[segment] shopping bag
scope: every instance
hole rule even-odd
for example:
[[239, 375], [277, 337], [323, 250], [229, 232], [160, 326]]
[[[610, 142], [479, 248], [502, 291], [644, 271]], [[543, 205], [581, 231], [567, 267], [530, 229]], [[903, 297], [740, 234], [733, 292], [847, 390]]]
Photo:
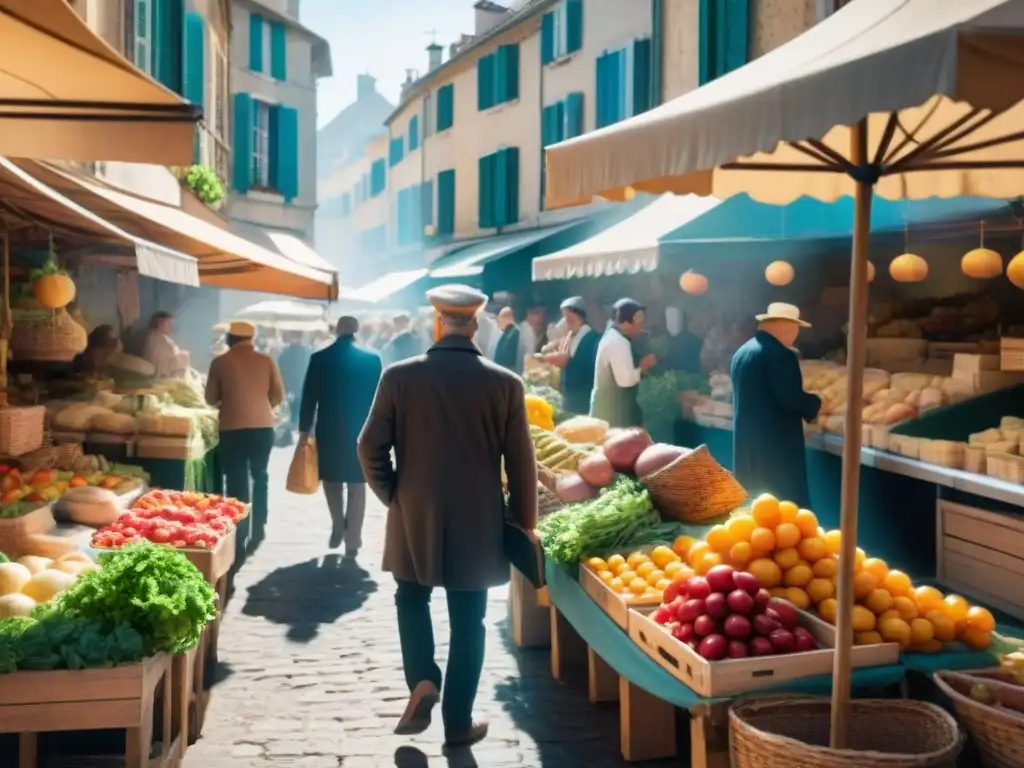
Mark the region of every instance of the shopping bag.
[[317, 492], [319, 485], [319, 476], [317, 452], [314, 437], [301, 442], [297, 446], [289, 468], [286, 485], [286, 489], [292, 493], [310, 495]]
[[504, 548], [505, 556], [516, 569], [537, 589], [543, 588], [546, 584], [544, 555], [539, 538], [535, 532], [524, 528], [506, 519], [504, 526]]

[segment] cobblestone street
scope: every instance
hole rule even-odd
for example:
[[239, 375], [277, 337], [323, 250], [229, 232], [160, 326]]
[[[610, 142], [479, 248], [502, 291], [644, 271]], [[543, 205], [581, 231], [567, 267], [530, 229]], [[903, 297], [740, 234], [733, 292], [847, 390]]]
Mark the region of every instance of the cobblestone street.
[[[551, 680], [547, 650], [515, 651], [507, 630], [507, 588], [493, 590], [489, 599], [487, 660], [477, 702], [477, 716], [490, 721], [490, 736], [472, 750], [443, 757], [439, 711], [429, 732], [412, 740], [390, 735], [408, 697], [402, 675], [391, 578], [379, 570], [385, 511], [375, 499], [369, 504], [359, 565], [341, 565], [340, 558], [327, 554], [328, 516], [322, 496], [298, 497], [283, 490], [291, 450], [276, 450], [271, 465], [271, 517], [266, 542], [238, 576], [236, 594], [229, 605], [220, 636], [220, 668], [202, 738], [186, 753], [185, 768], [250, 768], [289, 766], [365, 768], [435, 766], [502, 768], [508, 766], [599, 768], [624, 765], [619, 756], [617, 707], [597, 709], [587, 702], [585, 687], [564, 687]], [[435, 629], [441, 665], [447, 652], [448, 623], [441, 593], [434, 600]]]

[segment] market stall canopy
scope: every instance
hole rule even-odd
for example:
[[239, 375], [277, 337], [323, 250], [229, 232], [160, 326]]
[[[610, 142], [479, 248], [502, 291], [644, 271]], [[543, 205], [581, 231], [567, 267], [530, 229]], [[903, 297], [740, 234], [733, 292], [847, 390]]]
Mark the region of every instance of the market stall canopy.
[[40, 162], [19, 160], [19, 166], [28, 173], [86, 208], [131, 232], [198, 258], [201, 284], [243, 290], [249, 290], [310, 299], [333, 300], [337, 293], [337, 273], [298, 263], [277, 252], [271, 251], [216, 225], [171, 207], [116, 190], [89, 176]]
[[428, 269], [417, 269], [389, 273], [364, 285], [358, 289], [354, 289], [352, 293], [356, 301], [368, 304], [380, 304], [428, 275]]
[[288, 233], [242, 222], [230, 221], [230, 227], [235, 233], [271, 251], [275, 251], [293, 261], [308, 267], [327, 272], [332, 272], [336, 271], [335, 267], [322, 257], [300, 238]]
[[512, 255], [549, 237], [565, 231], [578, 225], [578, 220], [560, 225], [527, 230], [488, 238], [450, 252], [430, 264], [429, 274], [431, 278], [450, 280], [475, 276], [482, 274], [486, 265]]
[[0, 0], [0, 131], [0, 154], [12, 157], [63, 159], [79, 161], [118, 161], [174, 165], [190, 165], [194, 151], [194, 124], [202, 117], [201, 105], [192, 105], [142, 72], [94, 33], [65, 0]]
[[[630, 188], [639, 192], [711, 195], [723, 199], [743, 191], [761, 202], [785, 204], [805, 195], [829, 202], [854, 193], [856, 182], [847, 171], [854, 125], [868, 114], [867, 160], [872, 173], [880, 174], [874, 191], [886, 199], [981, 195], [1009, 199], [1024, 190], [1024, 76], [1024, 0], [874, 0], [851, 3], [791, 42], [714, 81], [646, 113], [546, 149], [548, 207], [570, 206], [596, 195], [622, 199]], [[993, 168], [993, 160], [1020, 159], [1017, 168]]]
[[268, 300], [249, 305], [235, 313], [236, 318], [250, 320], [259, 326], [287, 331], [325, 331], [329, 329], [329, 323], [327, 317], [327, 305], [287, 300]]
[[628, 217], [590, 238], [555, 253], [535, 259], [532, 263], [533, 281], [554, 280], [636, 273], [655, 270], [658, 266], [659, 238], [683, 224], [699, 218], [719, 204], [719, 200], [691, 195], [681, 196], [666, 194], [655, 199]]
[[134, 254], [134, 262], [140, 274], [156, 279], [179, 284], [196, 286], [200, 284], [198, 262], [194, 258], [130, 234], [89, 211], [40, 182], [7, 159], [0, 158], [0, 234], [7, 229], [17, 230], [21, 227], [37, 227], [75, 245], [95, 246], [100, 244], [129, 249]]

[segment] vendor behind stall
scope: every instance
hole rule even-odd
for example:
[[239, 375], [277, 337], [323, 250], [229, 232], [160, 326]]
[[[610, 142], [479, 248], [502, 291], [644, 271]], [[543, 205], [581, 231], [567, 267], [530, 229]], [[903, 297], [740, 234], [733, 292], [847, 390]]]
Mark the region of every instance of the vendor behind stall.
[[520, 331], [515, 322], [514, 312], [511, 307], [506, 306], [499, 311], [497, 317], [498, 326], [501, 333], [496, 342], [493, 357], [494, 362], [503, 367], [519, 374], [523, 371], [523, 360], [521, 346]]
[[642, 415], [638, 400], [638, 388], [642, 374], [648, 372], [658, 361], [653, 354], [646, 354], [635, 367], [633, 360], [632, 339], [636, 338], [644, 331], [645, 307], [632, 299], [624, 298], [616, 302], [613, 308], [612, 323], [603, 335], [597, 348], [593, 392], [590, 411], [591, 416], [607, 421], [611, 427], [627, 427], [642, 425]]
[[770, 491], [781, 499], [789, 500], [802, 507], [810, 507], [802, 421], [815, 419], [821, 407], [820, 397], [804, 391], [798, 360], [792, 348], [801, 329], [811, 325], [801, 319], [799, 309], [794, 305], [777, 302], [769, 305], [767, 312], [756, 316], [758, 331], [733, 355], [731, 369], [733, 392], [734, 426], [733, 470], [737, 480], [752, 494]]
[[150, 329], [145, 339], [142, 352], [142, 357], [151, 363], [156, 369], [155, 378], [173, 378], [183, 376], [187, 371], [190, 364], [190, 357], [188, 352], [180, 349], [172, 339], [170, 335], [173, 329], [173, 317], [170, 313], [163, 311], [157, 311], [150, 319]]
[[97, 326], [89, 335], [86, 349], [75, 357], [72, 362], [72, 370], [78, 374], [88, 374], [99, 373], [106, 367], [107, 363], [112, 356], [120, 351], [121, 347], [117, 334], [113, 326], [106, 324]]
[[565, 410], [570, 413], [584, 414], [589, 412], [591, 396], [594, 386], [595, 370], [600, 338], [586, 322], [586, 305], [581, 296], [568, 298], [561, 304], [560, 308], [568, 333], [560, 343], [557, 351], [546, 356], [548, 362], [563, 369], [562, 386]]

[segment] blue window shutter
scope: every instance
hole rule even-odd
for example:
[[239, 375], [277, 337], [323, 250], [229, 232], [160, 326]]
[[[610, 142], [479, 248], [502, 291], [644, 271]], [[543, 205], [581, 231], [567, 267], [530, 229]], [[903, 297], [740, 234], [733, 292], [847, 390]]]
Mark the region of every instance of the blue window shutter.
[[509, 223], [507, 219], [509, 192], [507, 155], [507, 149], [501, 149], [494, 155], [495, 161], [493, 192], [494, 226], [500, 227]]
[[725, 74], [741, 67], [748, 62], [749, 32], [749, 5], [748, 0], [724, 0], [724, 13], [722, 17], [724, 29], [724, 68], [720, 74]]
[[566, 97], [565, 104], [564, 124], [563, 139], [570, 139], [584, 134], [584, 117], [583, 100], [584, 96], [582, 92], [572, 92]]
[[494, 82], [493, 88], [494, 92], [493, 104], [501, 104], [509, 100], [508, 93], [508, 60], [507, 56], [504, 52], [504, 46], [500, 46], [494, 55], [494, 74], [493, 78]]
[[542, 147], [546, 147], [556, 142], [554, 122], [557, 116], [557, 105], [550, 105], [543, 108], [542, 115], [542, 124], [541, 128], [542, 134], [541, 139]]
[[183, 65], [182, 54], [184, 46], [184, 13], [183, 0], [150, 0], [152, 25], [152, 42], [153, 46], [152, 61], [154, 77], [166, 86], [179, 94], [183, 94]]
[[404, 139], [401, 135], [390, 140], [389, 147], [389, 166], [393, 166], [399, 163], [403, 159], [404, 153]]
[[597, 58], [596, 65], [596, 127], [601, 128], [614, 123], [613, 113], [614, 83], [611, 78], [612, 72], [612, 54], [605, 53]]
[[271, 63], [271, 75], [274, 79], [283, 81], [287, 79], [286, 29], [282, 23], [273, 20], [270, 25]]
[[185, 24], [185, 48], [184, 97], [194, 104], [203, 106], [205, 101], [205, 62], [206, 26], [203, 18], [198, 12], [190, 12], [186, 15]]
[[233, 101], [233, 109], [234, 131], [232, 153], [233, 151], [233, 187], [238, 192], [244, 193], [252, 186], [252, 148], [254, 112], [253, 100], [248, 93], [235, 93]]
[[434, 224], [434, 185], [432, 181], [426, 181], [421, 184], [420, 189], [420, 216], [421, 222], [420, 235], [426, 226]]
[[478, 110], [483, 111], [495, 105], [495, 96], [494, 92], [496, 56], [492, 54], [481, 58], [477, 63]]
[[480, 158], [478, 164], [478, 215], [479, 227], [483, 229], [496, 226], [495, 221], [494, 193], [495, 187], [496, 155], [492, 154]]
[[140, 69], [147, 72], [151, 72], [153, 59], [152, 44], [153, 37], [152, 22], [152, 0], [135, 0], [134, 9], [134, 31], [135, 35], [133, 57], [135, 65]]
[[504, 225], [515, 224], [519, 219], [519, 148], [512, 147], [504, 150], [505, 154], [504, 162], [505, 190]]
[[615, 122], [623, 120], [630, 115], [631, 104], [627, 104], [627, 99], [630, 90], [628, 78], [629, 74], [629, 51], [624, 49], [614, 53], [615, 71]]
[[414, 115], [410, 120], [409, 125], [409, 137], [408, 141], [409, 151], [411, 152], [419, 148], [419, 117]]
[[453, 84], [448, 84], [439, 89], [437, 95], [436, 103], [437, 115], [437, 123], [436, 128], [437, 132], [441, 132], [452, 127], [454, 122], [454, 88]]
[[250, 13], [249, 46], [249, 70], [256, 72], [263, 72], [263, 21], [262, 17], [254, 13]]
[[519, 99], [519, 44], [501, 45], [497, 52], [497, 86], [496, 103], [502, 103]]
[[565, 0], [566, 46], [566, 53], [570, 54], [582, 48], [583, 26], [583, 4], [582, 0]]
[[385, 190], [386, 184], [386, 168], [384, 159], [378, 159], [373, 162], [371, 166], [370, 179], [370, 196], [375, 197], [381, 194]]
[[648, 39], [634, 41], [632, 56], [632, 94], [631, 115], [637, 115], [649, 110], [652, 105], [652, 41]]
[[450, 235], [454, 233], [455, 229], [455, 170], [446, 170], [439, 173], [437, 177], [437, 233], [441, 235]]
[[276, 168], [275, 187], [286, 200], [291, 200], [298, 196], [298, 109], [281, 106], [275, 108], [276, 116], [276, 136], [271, 137], [276, 149], [276, 162], [271, 165]]
[[698, 51], [699, 84], [702, 85], [714, 79], [715, 75], [714, 40], [714, 23], [713, 15], [717, 0], [699, 0]]
[[541, 58], [542, 64], [547, 64], [555, 60], [555, 37], [554, 12], [547, 12], [542, 16], [541, 31]]

